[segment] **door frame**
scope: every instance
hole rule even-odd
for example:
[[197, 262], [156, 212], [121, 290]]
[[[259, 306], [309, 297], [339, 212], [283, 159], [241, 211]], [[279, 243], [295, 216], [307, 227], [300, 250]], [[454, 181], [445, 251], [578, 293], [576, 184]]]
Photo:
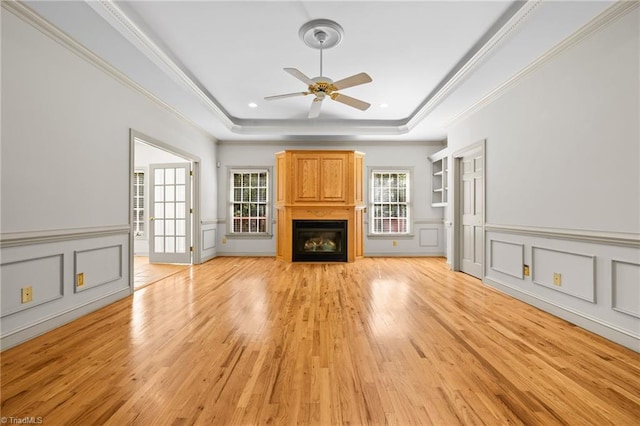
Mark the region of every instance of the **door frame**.
[[482, 230], [483, 240], [481, 257], [482, 261], [482, 272], [481, 281], [486, 275], [485, 251], [486, 231], [486, 152], [486, 138], [479, 141], [457, 151], [452, 154], [452, 167], [453, 185], [454, 193], [449, 195], [452, 208], [452, 261], [451, 266], [453, 271], [461, 271], [462, 259], [462, 204], [460, 200], [461, 188], [462, 158], [474, 152], [480, 151], [482, 158], [483, 200], [482, 211]]
[[[183, 158], [192, 164], [192, 196], [191, 202], [193, 210], [192, 217], [192, 241], [193, 250], [191, 264], [201, 264], [201, 259], [200, 238], [201, 232], [200, 209], [200, 158], [186, 151], [180, 149], [137, 131], [130, 128], [129, 135], [130, 144], [129, 163], [129, 256], [130, 272], [129, 282], [133, 283], [134, 236], [133, 233], [133, 209], [134, 203], [133, 180], [133, 176], [135, 169], [135, 149], [136, 139], [155, 148], [163, 150]], [[134, 293], [133, 285], [131, 285], [131, 292]]]

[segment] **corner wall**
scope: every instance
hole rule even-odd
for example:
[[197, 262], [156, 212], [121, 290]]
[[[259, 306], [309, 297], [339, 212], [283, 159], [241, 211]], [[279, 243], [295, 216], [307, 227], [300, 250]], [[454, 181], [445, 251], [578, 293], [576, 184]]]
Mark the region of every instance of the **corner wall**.
[[[2, 196], [0, 233], [1, 277], [1, 349], [15, 345], [107, 304], [130, 295], [132, 291], [131, 272], [130, 204], [131, 190], [129, 133], [132, 128], [199, 156], [202, 160], [201, 217], [216, 217], [215, 140], [142, 93], [120, 76], [91, 59], [91, 53], [68, 42], [44, 23], [19, 15], [20, 5], [6, 5], [2, 4], [2, 107], [1, 186]], [[21, 304], [21, 289], [32, 287], [34, 301]], [[78, 282], [77, 273], [84, 273], [84, 283]]]
[[[497, 99], [452, 125], [449, 131], [449, 148], [453, 152], [486, 138], [486, 166], [485, 283], [640, 352], [640, 13], [637, 5], [614, 5], [622, 11], [620, 16], [602, 23], [537, 63], [504, 88]], [[524, 264], [531, 266], [531, 276], [523, 276]], [[554, 284], [554, 273], [561, 274], [561, 282]]]
[[[233, 167], [247, 167], [264, 166], [275, 170], [275, 154], [280, 151], [308, 149], [313, 150], [354, 150], [364, 153], [365, 175], [370, 167], [389, 167], [408, 168], [413, 170], [412, 207], [412, 215], [413, 231], [411, 236], [401, 237], [375, 237], [368, 235], [368, 217], [365, 213], [365, 231], [364, 256], [445, 256], [445, 240], [442, 208], [431, 208], [431, 164], [427, 157], [442, 148], [441, 143], [427, 142], [377, 142], [357, 141], [359, 142], [291, 143], [278, 143], [225, 142], [218, 145], [218, 154], [221, 165], [218, 169], [218, 179], [220, 186], [218, 201], [220, 216], [218, 223], [217, 255], [242, 255], [275, 256], [275, 208], [272, 213], [273, 238], [230, 237], [226, 234], [228, 209], [228, 168]], [[367, 175], [364, 176], [365, 203], [369, 202], [369, 187]]]

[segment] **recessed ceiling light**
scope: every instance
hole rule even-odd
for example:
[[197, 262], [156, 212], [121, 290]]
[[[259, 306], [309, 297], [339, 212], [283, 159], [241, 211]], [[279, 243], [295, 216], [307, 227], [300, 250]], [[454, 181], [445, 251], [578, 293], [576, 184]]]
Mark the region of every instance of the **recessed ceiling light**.
[[382, 103], [378, 106], [381, 108], [387, 108], [388, 106], [388, 104], [386, 103]]
[[257, 108], [258, 106], [255, 102], [251, 102], [247, 105], [251, 108]]

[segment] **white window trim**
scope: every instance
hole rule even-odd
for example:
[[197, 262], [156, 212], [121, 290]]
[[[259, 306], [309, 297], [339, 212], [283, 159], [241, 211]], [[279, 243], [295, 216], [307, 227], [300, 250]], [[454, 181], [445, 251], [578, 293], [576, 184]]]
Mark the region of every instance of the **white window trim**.
[[[272, 213], [273, 205], [271, 198], [273, 183], [273, 167], [245, 166], [227, 166], [227, 227], [226, 238], [272, 238]], [[233, 228], [233, 222], [234, 218], [232, 209], [234, 204], [233, 191], [233, 181], [232, 176], [236, 173], [255, 173], [263, 171], [267, 173], [267, 181], [266, 224], [265, 232], [232, 232]]]
[[[370, 211], [367, 229], [367, 237], [372, 239], [379, 238], [392, 238], [413, 237], [413, 198], [414, 176], [414, 167], [387, 167], [389, 166], [379, 167], [371, 166], [367, 168], [367, 192], [368, 200], [367, 204], [369, 213]], [[373, 232], [374, 221], [373, 218], [374, 207], [373, 186], [373, 173], [405, 173], [408, 175], [407, 206], [407, 232], [381, 233], [377, 233]]]
[[[143, 193], [143, 204], [142, 208], [143, 212], [143, 218], [144, 230], [142, 235], [137, 235], [133, 230], [134, 238], [138, 240], [144, 240], [148, 239], [148, 230], [149, 222], [147, 218], [148, 216], [147, 203], [148, 205], [148, 172], [147, 168], [138, 167], [134, 169], [134, 173], [143, 173], [144, 178]], [[135, 217], [134, 215], [133, 226], [135, 229]], [[134, 202], [135, 200], [135, 188], [134, 190]], [[135, 206], [134, 209], [135, 212]]]

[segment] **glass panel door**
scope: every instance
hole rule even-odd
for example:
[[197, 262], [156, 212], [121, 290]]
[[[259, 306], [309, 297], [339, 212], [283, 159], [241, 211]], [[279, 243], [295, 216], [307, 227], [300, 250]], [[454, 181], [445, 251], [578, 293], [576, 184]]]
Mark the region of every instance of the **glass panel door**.
[[191, 210], [190, 163], [182, 163], [178, 164], [150, 164], [151, 185], [150, 202], [150, 212], [149, 259], [150, 263], [191, 263]]

